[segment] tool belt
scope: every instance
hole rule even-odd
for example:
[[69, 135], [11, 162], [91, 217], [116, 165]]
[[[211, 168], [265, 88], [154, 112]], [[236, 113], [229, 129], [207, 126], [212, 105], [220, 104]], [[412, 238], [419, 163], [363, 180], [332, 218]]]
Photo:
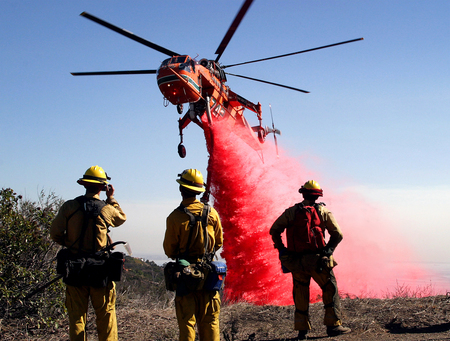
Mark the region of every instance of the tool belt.
[[174, 262], [170, 262], [165, 265], [164, 270], [166, 289], [170, 291], [176, 291], [178, 287], [182, 287], [190, 292], [203, 289], [204, 283], [211, 268], [207, 263], [197, 262], [190, 264], [187, 260], [181, 259]]
[[190, 292], [200, 290], [208, 290], [212, 291], [217, 290], [222, 290], [224, 285], [227, 269], [226, 263], [222, 261], [198, 262], [191, 264], [184, 260], [178, 260], [180, 261], [167, 263], [164, 270], [166, 289], [170, 291], [176, 291], [178, 286], [181, 285]]
[[337, 265], [337, 263], [332, 256], [327, 257], [315, 252], [314, 253], [308, 252], [297, 253], [295, 252], [288, 252], [288, 253], [280, 257], [281, 264], [291, 272], [312, 271], [322, 272], [325, 269], [331, 270], [333, 268]]
[[211, 267], [208, 263], [204, 262], [198, 262], [188, 265], [182, 269], [181, 274], [181, 280], [186, 288], [190, 291], [195, 291], [204, 289], [204, 284], [207, 277], [211, 269]]
[[[110, 252], [111, 246], [94, 254], [79, 253], [75, 254], [66, 248], [60, 250], [57, 255], [57, 261], [56, 270], [59, 275], [61, 275], [65, 284], [73, 286], [81, 286], [104, 287], [111, 281], [120, 281], [122, 276], [123, 266], [125, 258], [123, 252]], [[117, 242], [111, 245], [116, 245], [123, 242]]]

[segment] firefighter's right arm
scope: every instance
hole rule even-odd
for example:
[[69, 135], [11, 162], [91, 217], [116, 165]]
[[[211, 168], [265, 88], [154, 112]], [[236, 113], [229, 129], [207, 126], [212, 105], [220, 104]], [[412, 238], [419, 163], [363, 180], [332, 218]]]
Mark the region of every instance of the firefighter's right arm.
[[274, 248], [275, 248], [281, 251], [285, 249], [286, 248], [282, 241], [281, 235], [288, 226], [289, 224], [289, 210], [285, 210], [285, 212], [280, 216], [279, 216], [270, 229], [270, 234], [274, 243]]
[[127, 218], [125, 214], [117, 201], [113, 196], [109, 196], [106, 201], [106, 203], [110, 205], [106, 205], [104, 209], [102, 209], [102, 215], [104, 219], [105, 219], [108, 226], [117, 227], [121, 225], [125, 222]]
[[50, 229], [50, 236], [53, 241], [60, 245], [65, 246], [65, 238], [66, 234], [67, 224], [66, 218], [64, 213], [66, 208], [67, 204], [63, 204], [59, 210], [56, 216], [52, 222]]
[[177, 227], [173, 220], [169, 216], [166, 221], [166, 230], [164, 239], [163, 243], [163, 247], [166, 255], [170, 258], [175, 260], [179, 252], [180, 244], [179, 246], [180, 242], [179, 234], [177, 231]]

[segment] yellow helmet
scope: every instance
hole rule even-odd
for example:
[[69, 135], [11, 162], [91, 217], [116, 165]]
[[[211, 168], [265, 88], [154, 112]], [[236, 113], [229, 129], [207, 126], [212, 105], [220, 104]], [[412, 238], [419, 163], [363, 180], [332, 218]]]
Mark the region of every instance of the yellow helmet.
[[200, 193], [205, 191], [203, 177], [201, 173], [201, 172], [196, 169], [187, 169], [182, 172], [182, 173], [177, 175], [181, 178], [176, 180], [180, 185], [192, 191]]
[[319, 182], [317, 182], [313, 180], [308, 180], [299, 190], [299, 192], [303, 194], [312, 195], [323, 196], [323, 191], [318, 183]]
[[104, 168], [97, 166], [92, 166], [88, 169], [86, 171], [82, 178], [81, 177], [78, 181], [79, 184], [108, 184], [107, 180], [110, 180], [111, 178], [107, 176], [106, 172], [102, 169]]

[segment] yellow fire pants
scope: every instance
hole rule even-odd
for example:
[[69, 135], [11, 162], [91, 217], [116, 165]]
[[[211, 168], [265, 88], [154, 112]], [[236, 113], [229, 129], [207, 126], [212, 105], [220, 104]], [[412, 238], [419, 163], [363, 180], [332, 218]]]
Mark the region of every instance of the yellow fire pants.
[[86, 341], [86, 334], [85, 329], [89, 300], [90, 297], [96, 316], [96, 321], [99, 341], [118, 341], [117, 322], [115, 308], [116, 295], [115, 282], [109, 282], [107, 286], [103, 288], [98, 288], [87, 286], [77, 287], [66, 285], [66, 306], [69, 317], [69, 329], [70, 341]]
[[330, 269], [324, 269], [320, 273], [314, 270], [308, 271], [292, 272], [293, 280], [293, 296], [296, 310], [294, 316], [294, 330], [310, 330], [311, 328], [309, 317], [310, 281], [312, 277], [322, 290], [322, 298], [325, 310], [324, 323], [327, 326], [338, 326], [342, 324], [340, 318], [340, 301], [335, 277], [333, 271]]
[[200, 290], [198, 291], [192, 292], [184, 296], [176, 296], [175, 300], [176, 314], [180, 332], [179, 341], [195, 341], [195, 326], [197, 325], [200, 341], [220, 341], [219, 319], [221, 302], [219, 292], [217, 291], [212, 291]]

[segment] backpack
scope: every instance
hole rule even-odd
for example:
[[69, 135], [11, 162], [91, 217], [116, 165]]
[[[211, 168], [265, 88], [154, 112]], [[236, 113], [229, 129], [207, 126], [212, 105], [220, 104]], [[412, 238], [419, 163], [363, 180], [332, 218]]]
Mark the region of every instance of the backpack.
[[[105, 220], [101, 213], [102, 208], [107, 204], [104, 201], [97, 199], [81, 196], [74, 199], [79, 203], [79, 208], [68, 217], [67, 222], [77, 211], [82, 211], [84, 216], [82, 229], [78, 238], [71, 246], [61, 249], [57, 255], [57, 273], [62, 276], [64, 283], [73, 286], [82, 286], [84, 285], [96, 287], [105, 287], [109, 281], [120, 281], [124, 262], [124, 255], [120, 252], [111, 253], [112, 244], [95, 253], [95, 235], [92, 241], [92, 253], [87, 254], [81, 251], [83, 244], [85, 234], [90, 220], [95, 220], [99, 216]], [[70, 252], [71, 247], [79, 240], [79, 248], [77, 253]], [[124, 243], [118, 242], [113, 244]]]
[[302, 203], [295, 204], [296, 210], [294, 220], [286, 230], [287, 244], [288, 251], [310, 253], [321, 249], [325, 247], [324, 232], [320, 226], [321, 221], [318, 214], [319, 206], [325, 204], [315, 204], [312, 206], [307, 206]]

